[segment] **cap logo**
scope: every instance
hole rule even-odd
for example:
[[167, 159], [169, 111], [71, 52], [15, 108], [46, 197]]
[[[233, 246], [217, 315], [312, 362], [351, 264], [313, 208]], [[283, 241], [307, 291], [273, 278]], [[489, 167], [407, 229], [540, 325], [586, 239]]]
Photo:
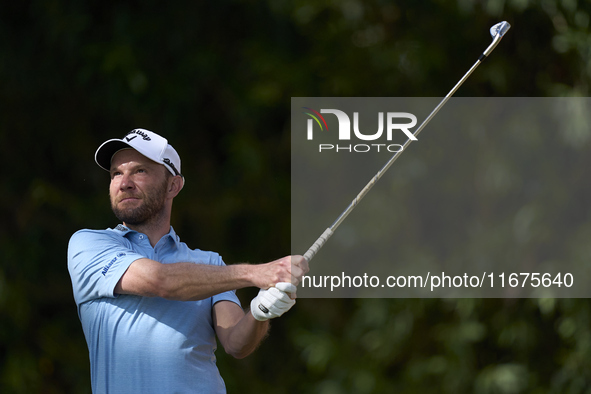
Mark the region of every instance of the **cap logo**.
[[[137, 137], [137, 135], [141, 136], [145, 141], [151, 141], [151, 138], [146, 133], [141, 130], [137, 129], [135, 129], [127, 133], [125, 137], [128, 142]], [[129, 138], [127, 136], [131, 134], [137, 134], [133, 137]]]
[[171, 161], [169, 158], [164, 158], [163, 161], [166, 164], [174, 171], [175, 175], [181, 175], [179, 171], [177, 170], [175, 166]]

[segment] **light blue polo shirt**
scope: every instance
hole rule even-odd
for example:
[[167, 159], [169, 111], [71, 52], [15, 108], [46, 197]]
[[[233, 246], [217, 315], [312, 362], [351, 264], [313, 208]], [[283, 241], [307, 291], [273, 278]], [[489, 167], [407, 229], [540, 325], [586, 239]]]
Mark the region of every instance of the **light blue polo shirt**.
[[189, 262], [221, 266], [225, 264], [217, 253], [189, 249], [179, 238], [172, 229], [152, 248], [147, 236], [120, 225], [114, 229], [100, 230], [80, 230], [71, 237], [68, 250], [68, 265], [79, 316], [89, 349], [92, 389], [94, 393], [122, 394], [177, 393], [226, 393], [225, 385], [216, 365], [216, 341], [211, 309], [216, 302], [227, 300], [240, 305], [234, 291], [225, 292], [200, 301], [172, 301], [157, 297], [145, 297], [114, 294], [115, 286], [132, 262], [140, 258], [148, 258], [164, 263]]

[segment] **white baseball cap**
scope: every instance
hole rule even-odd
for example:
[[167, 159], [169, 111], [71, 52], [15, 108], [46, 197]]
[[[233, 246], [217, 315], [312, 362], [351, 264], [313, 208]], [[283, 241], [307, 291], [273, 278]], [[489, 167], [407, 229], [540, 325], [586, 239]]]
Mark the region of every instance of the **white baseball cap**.
[[174, 175], [179, 175], [184, 178], [181, 173], [181, 162], [180, 157], [174, 148], [170, 145], [166, 139], [151, 131], [143, 129], [134, 129], [126, 134], [122, 139], [111, 139], [103, 143], [97, 150], [95, 154], [95, 161], [99, 166], [107, 171], [110, 171], [111, 161], [114, 154], [123, 149], [132, 148], [153, 161], [163, 165]]

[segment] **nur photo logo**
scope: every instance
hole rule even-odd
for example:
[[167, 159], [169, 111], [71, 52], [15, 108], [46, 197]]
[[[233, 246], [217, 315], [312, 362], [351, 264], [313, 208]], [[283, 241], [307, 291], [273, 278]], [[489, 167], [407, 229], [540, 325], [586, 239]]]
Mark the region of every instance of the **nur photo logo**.
[[[408, 139], [416, 141], [417, 139], [410, 130], [417, 124], [417, 116], [407, 112], [377, 112], [377, 119], [378, 123], [377, 131], [368, 133], [370, 130], [361, 130], [359, 112], [353, 112], [353, 123], [347, 113], [338, 109], [321, 109], [317, 111], [309, 107], [301, 107], [306, 110], [304, 114], [308, 116], [306, 134], [308, 140], [314, 140], [314, 129], [330, 133], [327, 121], [322, 114], [330, 114], [335, 116], [338, 123], [338, 132], [333, 136], [340, 141], [351, 141], [356, 139], [362, 141], [375, 141], [375, 143], [344, 144], [340, 143], [322, 143], [318, 144], [320, 153], [329, 151], [338, 152], [357, 152], [386, 151], [394, 153], [402, 151], [403, 145], [391, 143], [394, 133], [401, 131]], [[378, 143], [384, 139], [386, 143]], [[368, 113], [363, 115], [369, 117]]]

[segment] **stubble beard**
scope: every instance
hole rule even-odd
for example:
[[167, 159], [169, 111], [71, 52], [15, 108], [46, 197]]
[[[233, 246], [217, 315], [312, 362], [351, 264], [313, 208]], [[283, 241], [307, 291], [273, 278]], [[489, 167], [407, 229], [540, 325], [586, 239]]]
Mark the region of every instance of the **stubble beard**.
[[159, 188], [155, 188], [153, 193], [144, 194], [143, 202], [140, 206], [132, 208], [119, 208], [114, 202], [112, 197], [111, 199], [111, 207], [113, 212], [118, 219], [127, 225], [132, 225], [136, 226], [148, 224], [158, 219], [164, 211], [167, 186], [166, 180]]

